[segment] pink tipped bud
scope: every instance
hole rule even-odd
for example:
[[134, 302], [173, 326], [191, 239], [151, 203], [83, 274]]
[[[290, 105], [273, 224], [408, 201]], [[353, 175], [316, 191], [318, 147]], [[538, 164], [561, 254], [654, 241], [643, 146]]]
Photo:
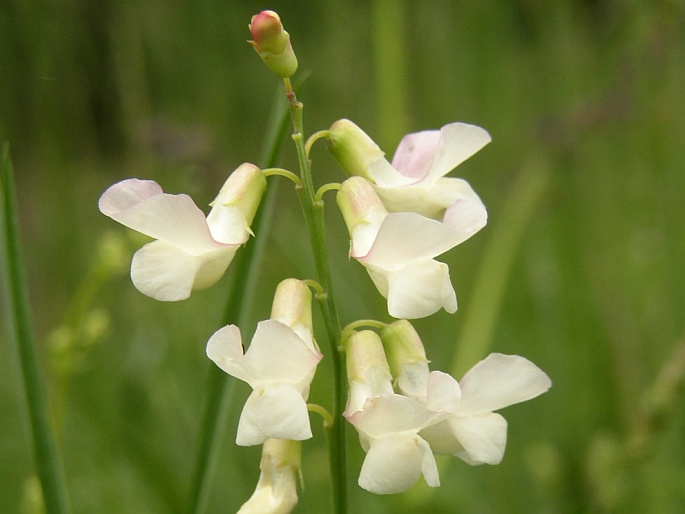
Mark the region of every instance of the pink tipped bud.
[[273, 11], [265, 10], [257, 15], [253, 16], [249, 28], [253, 38], [250, 42], [266, 65], [275, 73], [281, 77], [286, 78], [292, 76], [297, 69], [298, 63], [290, 42], [290, 36], [284, 29], [278, 14]]
[[256, 47], [259, 51], [263, 51], [275, 53], [279, 53], [283, 51], [287, 45], [289, 39], [284, 29], [278, 14], [272, 11], [266, 10], [252, 17], [249, 27]]

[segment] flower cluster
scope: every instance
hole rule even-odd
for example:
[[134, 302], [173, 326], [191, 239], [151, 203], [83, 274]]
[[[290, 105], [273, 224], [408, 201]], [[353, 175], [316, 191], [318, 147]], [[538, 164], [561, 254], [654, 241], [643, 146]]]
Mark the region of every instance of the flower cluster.
[[367, 453], [359, 478], [359, 485], [368, 491], [379, 494], [390, 494], [407, 490], [422, 474], [428, 485], [434, 487], [440, 484], [433, 453], [455, 455], [470, 464], [498, 464], [502, 459], [506, 443], [507, 421], [494, 411], [535, 397], [545, 392], [552, 385], [549, 377], [530, 361], [519, 356], [492, 354], [469, 370], [459, 383], [449, 375], [438, 371], [430, 372], [422, 341], [408, 320], [399, 320], [384, 327], [380, 336], [369, 330], [354, 333], [348, 340], [347, 367], [349, 386], [349, 399], [345, 417], [357, 429], [362, 446]]
[[490, 141], [490, 136], [482, 128], [461, 123], [450, 124], [437, 131], [426, 131], [407, 135], [402, 140], [391, 163], [386, 160], [383, 153], [370, 137], [351, 121], [342, 119], [333, 124], [327, 135], [328, 147], [343, 169], [350, 177], [339, 190], [338, 201], [352, 240], [351, 256], [364, 265], [379, 291], [388, 301], [388, 312], [392, 317], [413, 319], [428, 316], [443, 308], [451, 314], [457, 310], [456, 295], [450, 282], [448, 266], [432, 259], [463, 242], [486, 225], [487, 212], [481, 200], [465, 180], [444, 176]]
[[[487, 224], [487, 210], [466, 180], [445, 176], [491, 141], [485, 129], [464, 123], [452, 123], [440, 129], [405, 135], [390, 162], [370, 137], [352, 122], [343, 118], [311, 139], [322, 137], [347, 176], [341, 184], [323, 187], [338, 190], [336, 200], [350, 236], [349, 256], [363, 265], [380, 294], [387, 300], [387, 312], [395, 320], [386, 324], [372, 320], [353, 322], [343, 331], [331, 311], [330, 277], [318, 268], [320, 282], [287, 278], [277, 286], [269, 319], [260, 322], [246, 349], [239, 326], [228, 324], [214, 333], [206, 344], [206, 355], [226, 373], [247, 383], [252, 390], [241, 412], [235, 441], [240, 446], [263, 445], [260, 480], [252, 497], [240, 508], [242, 513], [289, 513], [297, 502], [297, 478], [300, 474], [301, 442], [312, 437], [309, 409], [326, 412], [323, 407], [307, 405], [311, 383], [322, 354], [314, 338], [311, 287], [325, 306], [323, 311], [332, 350], [344, 349], [348, 384], [347, 405], [335, 400], [337, 420], [324, 413], [328, 426], [341, 426], [342, 416], [356, 429], [365, 454], [358, 485], [372, 493], [389, 494], [407, 490], [422, 476], [430, 487], [441, 484], [434, 454], [451, 454], [471, 464], [498, 464], [503, 458], [507, 436], [507, 422], [496, 410], [536, 397], [552, 386], [549, 377], [525, 357], [493, 353], [471, 368], [459, 382], [444, 372], [430, 371], [424, 345], [408, 319], [424, 318], [442, 309], [452, 314], [458, 308], [447, 265], [435, 259], [468, 239]], [[304, 194], [303, 206], [313, 242], [324, 240], [323, 228], [315, 234], [314, 211], [323, 203], [311, 188], [307, 145], [302, 144], [301, 109], [288, 80], [298, 67], [289, 37], [276, 13], [266, 10], [251, 19], [252, 46], [270, 69], [284, 80], [295, 126], [302, 177], [281, 169], [263, 170], [246, 162], [229, 175], [206, 217], [188, 196], [167, 194], [152, 180], [128, 179], [113, 185], [100, 197], [100, 211], [124, 225], [156, 239], [135, 252], [131, 266], [131, 281], [141, 292], [157, 300], [174, 301], [188, 298], [192, 290], [216, 284], [240, 247], [253, 235], [250, 227], [264, 193], [269, 173], [292, 177]], [[325, 259], [325, 240], [317, 257]]]

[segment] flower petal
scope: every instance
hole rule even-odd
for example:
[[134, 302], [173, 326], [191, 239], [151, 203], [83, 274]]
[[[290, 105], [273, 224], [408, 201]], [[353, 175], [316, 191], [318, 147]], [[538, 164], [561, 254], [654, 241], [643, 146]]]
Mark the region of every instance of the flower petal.
[[212, 208], [206, 220], [212, 236], [216, 241], [228, 244], [244, 244], [249, 238], [250, 232], [249, 225], [244, 214], [238, 206], [232, 205], [221, 205], [215, 204]]
[[429, 374], [428, 381], [426, 399], [425, 404], [430, 410], [444, 412], [454, 412], [458, 410], [461, 398], [461, 391], [458, 382], [451, 376], [443, 372], [438, 371], [434, 371]]
[[277, 384], [260, 391], [254, 390], [244, 405], [237, 431], [236, 443], [241, 446], [249, 446], [261, 444], [268, 438], [295, 440], [304, 440], [312, 437], [306, 404], [300, 392], [293, 387], [286, 384]]
[[421, 259], [429, 259], [445, 252], [460, 242], [461, 238], [455, 231], [439, 222], [414, 213], [402, 212], [387, 215], [381, 225], [375, 240], [369, 252], [363, 259], [372, 264], [390, 270], [396, 270], [402, 268], [406, 263]]
[[426, 398], [427, 387], [429, 376], [429, 371], [428, 362], [414, 361], [416, 362], [407, 362], [402, 365], [396, 377], [396, 383], [398, 391], [403, 395], [424, 403]]
[[300, 382], [302, 378], [308, 375], [321, 359], [322, 355], [309, 347], [290, 327], [276, 320], [266, 320], [259, 323], [251, 343], [241, 363], [246, 373], [254, 379], [250, 384], [254, 387], [257, 383], [274, 382], [287, 382], [293, 384]]
[[134, 285], [139, 291], [148, 296], [161, 301], [178, 301], [189, 297], [192, 289], [195, 278], [202, 264], [201, 260], [164, 241], [155, 241], [144, 246], [134, 254], [131, 266], [131, 278]]
[[444, 194], [444, 191], [436, 186], [429, 189], [420, 184], [403, 187], [376, 187], [375, 190], [377, 194], [381, 199], [386, 209], [390, 212], [413, 212], [429, 218], [441, 221], [444, 215], [445, 210], [451, 204], [451, 199]]
[[389, 163], [385, 157], [381, 156], [369, 163], [366, 175], [375, 186], [386, 188], [397, 188], [410, 185], [416, 183], [420, 177], [406, 176], [404, 175]]
[[215, 249], [198, 256], [194, 256], [171, 244], [161, 240], [149, 243], [136, 252], [133, 257], [131, 267], [131, 278], [134, 285], [140, 292], [157, 300], [164, 301], [179, 301], [189, 297], [192, 289], [199, 289], [211, 286], [222, 276], [234, 256], [237, 246], [227, 246], [223, 248]]
[[434, 156], [432, 165], [429, 172], [423, 179], [423, 183], [432, 184], [476, 153], [492, 140], [489, 133], [481, 127], [463, 123], [452, 123], [441, 128], [440, 133], [441, 139]]
[[226, 245], [225, 247], [213, 250], [197, 256], [201, 264], [198, 270], [193, 283], [193, 289], [204, 289], [209, 287], [216, 283], [224, 274], [234, 257], [240, 245]]
[[174, 195], [163, 193], [161, 189], [155, 182], [135, 179], [128, 179], [113, 185], [100, 197], [99, 205], [100, 211], [122, 224], [139, 232], [181, 248], [186, 252], [195, 255], [224, 246], [212, 239], [204, 214], [194, 203], [190, 197], [184, 194]]
[[440, 485], [434, 458], [427, 444], [416, 434], [400, 433], [373, 440], [361, 468], [358, 484], [364, 489], [377, 494], [395, 494], [409, 489], [418, 479], [424, 469], [428, 472], [426, 480], [430, 479], [429, 485], [433, 486]]
[[422, 428], [431, 424], [440, 414], [431, 411], [416, 401], [401, 395], [391, 393], [378, 396], [367, 399], [362, 409], [349, 416], [348, 420], [360, 431], [372, 438], [381, 437], [392, 433], [408, 431], [418, 432]]
[[430, 445], [418, 435], [419, 438], [419, 442], [418, 440], [419, 447], [423, 454], [422, 469], [422, 473], [426, 482], [429, 487], [440, 487], [440, 480], [436, 461]]
[[[450, 314], [457, 310], [456, 294], [450, 282], [448, 265], [431, 259], [416, 261], [398, 271], [386, 273], [387, 287], [388, 311], [391, 316], [400, 319], [414, 319], [428, 316], [443, 308]], [[374, 276], [370, 270], [369, 274], [376, 284]]]
[[240, 329], [234, 325], [228, 325], [217, 330], [210, 338], [206, 347], [206, 354], [218, 367], [227, 373], [239, 379], [249, 383], [252, 377], [245, 373], [241, 362], [244, 352], [244, 348], [242, 343]]
[[439, 179], [430, 191], [440, 191], [448, 198], [448, 206], [442, 218], [444, 224], [461, 234], [463, 238], [460, 242], [467, 239], [477, 232], [487, 224], [487, 211], [482, 201], [472, 188], [469, 183], [462, 179], [449, 177]]
[[551, 386], [551, 379], [534, 364], [525, 358], [515, 355], [505, 355], [497, 353], [493, 353], [470, 369], [459, 383], [463, 394], [459, 410], [460, 415], [489, 412], [533, 398], [547, 391]]
[[426, 440], [435, 454], [450, 455], [456, 455], [464, 451], [463, 447], [456, 438], [449, 421], [446, 419], [423, 429], [418, 434]]
[[440, 131], [436, 130], [429, 130], [408, 134], [404, 136], [397, 148], [392, 160], [392, 166], [397, 169], [404, 177], [415, 178], [417, 182], [423, 179], [430, 171], [434, 158], [435, 153], [438, 149], [441, 137]]
[[454, 415], [447, 420], [456, 438], [463, 447], [465, 451], [455, 454], [472, 465], [485, 463], [494, 465], [500, 463], [503, 457], [506, 445], [507, 435], [507, 422], [502, 416], [496, 413], [488, 413], [464, 417]]

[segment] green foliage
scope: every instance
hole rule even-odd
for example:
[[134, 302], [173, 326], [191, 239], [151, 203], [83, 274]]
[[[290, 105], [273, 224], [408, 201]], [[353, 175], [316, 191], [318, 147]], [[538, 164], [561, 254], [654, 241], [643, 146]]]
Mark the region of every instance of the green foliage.
[[[318, 1], [272, 3], [288, 28], [303, 71], [312, 72], [298, 97], [306, 105], [305, 128], [310, 134], [345, 116], [357, 122], [391, 154], [400, 134], [385, 125], [394, 101], [403, 130], [423, 130], [459, 120], [484, 126], [494, 142], [454, 172], [470, 181], [489, 209], [489, 227], [447, 256], [461, 308], [454, 317], [442, 313], [415, 324], [437, 369], [468, 369], [479, 356], [459, 352], [473, 336], [485, 350], [525, 355], [548, 373], [555, 384], [545, 396], [503, 412], [509, 422], [509, 445], [501, 466], [473, 468], [455, 459], [440, 459], [442, 487], [433, 491], [421, 484], [399, 497], [375, 497], [355, 485], [362, 454], [350, 433], [350, 503], [353, 512], [656, 512], [678, 512], [685, 501], [685, 415], [682, 408], [683, 342], [685, 335], [685, 144], [685, 5], [680, 0], [617, 1], [405, 2], [391, 25], [403, 27], [399, 65], [396, 46], [377, 43], [388, 3]], [[250, 2], [178, 1], [29, 2], [8, 0], [0, 8], [0, 137], [12, 143], [25, 262], [39, 353], [46, 376], [74, 513], [181, 512], [187, 502], [210, 363], [203, 352], [208, 337], [220, 326], [229, 278], [184, 302], [162, 305], [139, 294], [116, 263], [102, 261], [102, 234], [113, 229], [128, 256], [139, 245], [97, 211], [97, 197], [114, 181], [133, 176], [157, 180], [167, 192], [188, 192], [200, 205], [208, 203], [228, 172], [244, 161], [258, 161], [274, 89], [280, 86], [246, 43], [248, 22], [259, 7]], [[0, 513], [28, 509], [35, 492], [27, 415], [7, 329], [2, 331], [0, 349]], [[297, 250], [309, 247], [290, 185], [279, 188], [271, 237], [247, 334], [267, 315], [275, 285], [285, 276], [312, 278], [312, 258]], [[341, 321], [386, 316], [384, 303], [356, 262], [347, 262], [348, 236], [329, 196], [326, 220]], [[234, 512], [251, 493], [258, 477], [259, 448], [237, 448], [232, 441], [247, 387], [238, 387], [206, 512]], [[325, 436], [314, 416], [314, 439], [302, 445], [306, 489], [295, 512], [326, 512], [330, 505]], [[532, 170], [545, 172], [544, 190], [521, 216], [525, 224], [497, 259], [493, 239], [515, 223], [507, 210], [520, 178]], [[334, 161], [316, 145], [311, 154], [316, 185], [342, 177]], [[327, 406], [331, 372], [327, 355], [313, 384], [311, 401]], [[381, 80], [381, 62], [403, 67], [402, 84]], [[297, 168], [293, 147], [287, 144], [281, 166]], [[396, 52], [386, 61], [379, 52]]]

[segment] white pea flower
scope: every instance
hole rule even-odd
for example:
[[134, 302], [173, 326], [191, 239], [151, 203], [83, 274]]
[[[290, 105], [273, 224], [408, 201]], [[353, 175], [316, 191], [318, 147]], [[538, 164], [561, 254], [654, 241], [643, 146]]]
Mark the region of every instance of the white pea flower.
[[361, 444], [366, 453], [358, 481], [360, 487], [377, 494], [393, 494], [408, 490], [422, 475], [429, 486], [436, 487], [440, 484], [436, 462], [429, 444], [418, 434], [421, 429], [434, 423], [442, 415], [428, 409], [416, 401], [392, 392], [391, 377], [379, 337], [371, 331], [362, 331], [350, 337], [347, 348], [347, 368], [350, 391], [345, 417], [358, 431]]
[[333, 124], [328, 135], [329, 148], [347, 174], [362, 176], [370, 181], [389, 212], [415, 212], [443, 223], [460, 235], [462, 241], [467, 239], [487, 224], [487, 212], [481, 200], [466, 180], [444, 176], [474, 154], [492, 140], [488, 132], [478, 126], [462, 123], [451, 123], [439, 129], [407, 134], [399, 144], [391, 163], [386, 160], [385, 155], [371, 138], [350, 120], [342, 119]]
[[459, 383], [448, 374], [438, 371], [430, 372], [423, 344], [412, 325], [407, 320], [399, 320], [384, 327], [381, 336], [383, 344], [398, 392], [416, 400], [432, 411], [445, 414], [443, 418], [437, 418], [437, 423], [422, 430], [419, 434], [428, 442], [435, 453], [456, 455], [471, 464], [497, 464], [502, 460], [507, 440], [507, 421], [494, 411], [538, 396], [550, 389], [551, 381], [548, 376], [529, 360], [515, 355], [491, 354], [468, 371]]
[[199, 289], [211, 286], [223, 275], [238, 248], [247, 241], [251, 233], [250, 226], [266, 186], [266, 179], [258, 167], [245, 162], [230, 175], [212, 205], [207, 218], [187, 194], [165, 194], [157, 183], [149, 180], [129, 179], [116, 183], [106, 190], [99, 200], [99, 211], [124, 225], [157, 240], [144, 246], [134, 254], [131, 266], [131, 279], [136, 288], [144, 294], [158, 300], [167, 301], [182, 300], [189, 297], [192, 289]]
[[435, 453], [455, 455], [470, 464], [499, 464], [503, 458], [507, 437], [507, 422], [502, 416], [493, 411], [537, 397], [551, 388], [551, 379], [531, 361], [519, 356], [493, 353], [478, 363], [467, 372], [459, 383], [447, 374], [435, 371], [430, 373], [425, 403], [427, 408], [448, 414], [446, 419], [421, 431], [420, 435], [428, 442]]
[[[219, 329], [208, 341], [206, 350], [209, 358], [225, 372], [248, 383], [253, 389], [241, 413], [236, 439], [237, 445], [246, 446], [261, 444], [270, 438], [300, 441], [312, 437], [306, 402], [316, 367], [322, 356], [311, 336], [311, 293], [303, 282], [289, 278], [280, 284], [275, 296], [271, 319], [260, 322], [248, 350], [244, 351], [239, 327], [231, 325]], [[290, 302], [283, 301], [282, 297], [290, 299]]]
[[337, 201], [351, 237], [350, 255], [364, 265], [378, 290], [388, 301], [388, 312], [392, 317], [413, 319], [428, 316], [442, 308], [451, 313], [457, 310], [456, 295], [450, 281], [448, 265], [432, 259], [453, 247], [461, 241], [461, 236], [443, 224], [415, 213], [388, 213], [371, 185], [362, 177], [351, 177], [343, 183], [337, 195]]

